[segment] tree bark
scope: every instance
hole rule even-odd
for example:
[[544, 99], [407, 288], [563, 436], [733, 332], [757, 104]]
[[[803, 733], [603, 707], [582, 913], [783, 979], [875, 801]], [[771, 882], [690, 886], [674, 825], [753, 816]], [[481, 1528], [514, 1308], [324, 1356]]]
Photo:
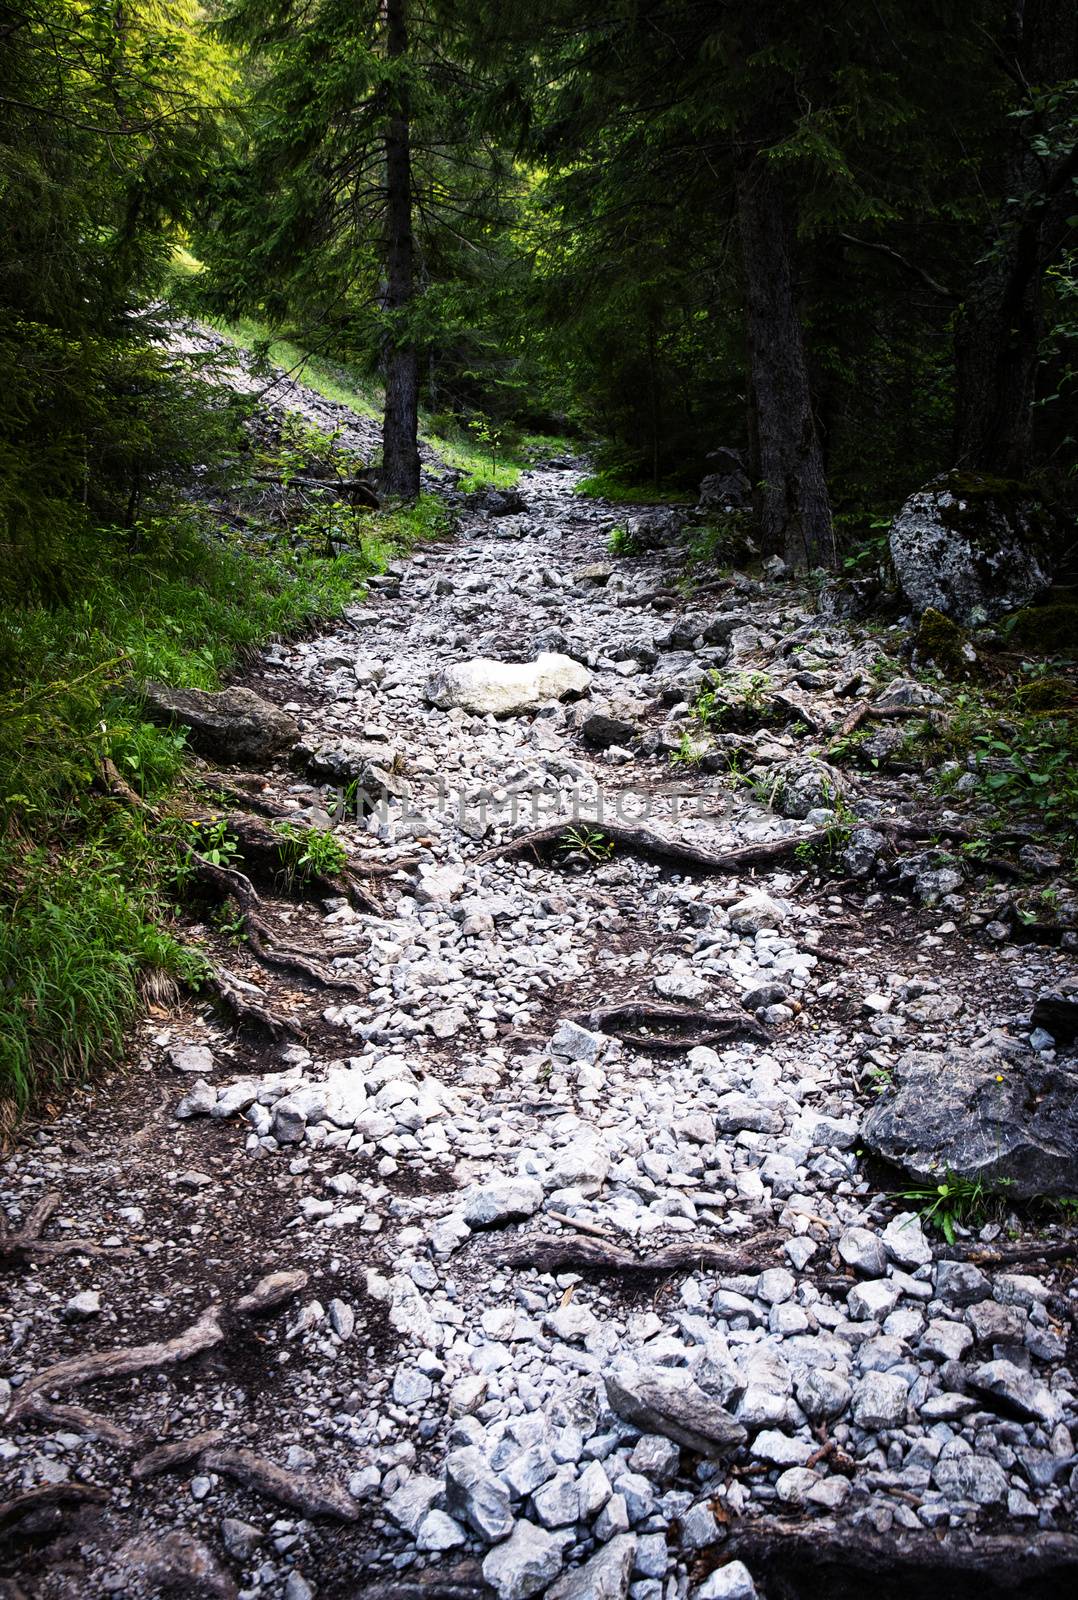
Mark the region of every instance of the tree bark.
[[803, 334], [797, 309], [792, 259], [791, 203], [782, 177], [770, 171], [760, 152], [760, 142], [748, 129], [743, 136], [747, 148], [738, 160], [736, 179], [738, 221], [745, 285], [749, 373], [750, 435], [754, 443], [754, 497], [766, 548], [783, 556], [794, 568], [833, 567], [837, 556], [821, 448], [813, 412]]
[[1073, 148], [1047, 160], [1034, 149], [1034, 141], [1045, 132], [1044, 116], [1030, 100], [1030, 90], [1072, 78], [1078, 73], [1078, 14], [1071, 0], [1016, 0], [999, 54], [1004, 69], [1018, 87], [1028, 114], [1015, 124], [1014, 143], [1002, 177], [1007, 213], [997, 220], [978, 275], [961, 308], [955, 330], [956, 393], [955, 454], [960, 468], [986, 470], [1001, 477], [1022, 478], [1028, 472], [1032, 456], [1034, 403], [1043, 325], [1044, 276], [1065, 235], [1067, 218], [1073, 209], [1073, 180], [1078, 171], [1078, 153]]
[[[402, 336], [397, 313], [409, 311], [414, 295], [414, 244], [412, 226], [410, 100], [406, 80], [390, 84], [391, 104], [385, 139], [387, 208], [386, 281], [385, 306], [391, 320], [385, 355], [385, 403], [383, 437], [383, 486], [385, 494], [413, 501], [419, 494], [418, 413], [419, 367], [418, 354], [410, 334]], [[386, 0], [386, 53], [390, 62], [405, 57], [408, 51], [407, 0]]]

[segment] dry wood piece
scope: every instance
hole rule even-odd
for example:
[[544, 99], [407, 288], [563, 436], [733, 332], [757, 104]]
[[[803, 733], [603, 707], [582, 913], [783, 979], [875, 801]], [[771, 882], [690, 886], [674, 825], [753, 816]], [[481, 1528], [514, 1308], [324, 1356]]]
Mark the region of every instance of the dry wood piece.
[[958, 1260], [987, 1265], [1000, 1265], [1030, 1260], [1041, 1261], [1062, 1260], [1078, 1256], [1078, 1237], [1068, 1241], [1057, 1243], [1033, 1240], [1020, 1244], [996, 1247], [978, 1244], [937, 1249], [935, 1253], [938, 1260]]
[[102, 1247], [82, 1238], [73, 1238], [45, 1241], [40, 1236], [60, 1204], [60, 1196], [54, 1193], [42, 1197], [33, 1208], [21, 1229], [15, 1233], [8, 1232], [6, 1221], [0, 1212], [0, 1269], [21, 1266], [75, 1254], [122, 1258], [129, 1255], [131, 1251]]
[[222, 1430], [208, 1430], [187, 1438], [164, 1443], [150, 1449], [135, 1462], [132, 1468], [132, 1476], [139, 1482], [182, 1467], [200, 1456], [204, 1451], [222, 1444], [225, 1436]]
[[7, 1421], [11, 1424], [30, 1414], [36, 1393], [64, 1393], [99, 1379], [129, 1376], [139, 1372], [184, 1361], [220, 1343], [225, 1338], [218, 1319], [218, 1308], [211, 1306], [187, 1329], [169, 1339], [154, 1341], [145, 1345], [95, 1352], [69, 1359], [46, 1369], [23, 1386], [8, 1413]]
[[305, 1288], [309, 1280], [309, 1274], [301, 1269], [272, 1273], [262, 1278], [251, 1291], [236, 1300], [233, 1310], [243, 1315], [259, 1315], [284, 1304]]
[[106, 1490], [97, 1485], [66, 1482], [38, 1487], [0, 1504], [0, 1532], [17, 1531], [20, 1525], [46, 1511], [54, 1511], [64, 1506], [88, 1503], [105, 1503], [108, 1498]]
[[585, 1269], [614, 1272], [632, 1276], [659, 1276], [667, 1273], [703, 1269], [719, 1271], [726, 1274], [757, 1273], [761, 1270], [761, 1253], [771, 1249], [777, 1236], [771, 1234], [757, 1238], [750, 1253], [735, 1255], [717, 1246], [705, 1244], [674, 1244], [641, 1257], [622, 1247], [569, 1235], [535, 1235], [523, 1235], [496, 1251], [498, 1262], [515, 1267], [533, 1267], [542, 1272]]
[[287, 1471], [252, 1451], [239, 1448], [213, 1448], [203, 1452], [199, 1462], [204, 1470], [218, 1472], [230, 1477], [252, 1490], [310, 1517], [330, 1517], [349, 1522], [359, 1520], [359, 1506], [348, 1492], [334, 1484], [324, 1484], [308, 1474]]
[[537, 859], [543, 859], [556, 852], [570, 831], [597, 831], [618, 848], [665, 865], [714, 873], [734, 874], [748, 868], [767, 865], [793, 857], [800, 846], [813, 847], [829, 840], [828, 830], [821, 829], [762, 843], [743, 846], [720, 853], [662, 837], [648, 830], [590, 819], [570, 816], [558, 822], [510, 840], [477, 857], [479, 863], [532, 852]]
[[[767, 1044], [771, 1037], [760, 1024], [747, 1015], [721, 1016], [689, 1008], [639, 1001], [630, 1001], [577, 1014], [571, 1020], [584, 1027], [590, 1028], [627, 1043], [644, 1052], [685, 1052], [699, 1046], [712, 1046], [743, 1039]], [[661, 1034], [644, 1031], [651, 1026], [664, 1030]]]
[[81, 1406], [50, 1402], [42, 1393], [32, 1394], [23, 1420], [27, 1422], [40, 1422], [46, 1426], [79, 1432], [91, 1439], [96, 1439], [128, 1450], [135, 1442], [135, 1437], [129, 1429]]

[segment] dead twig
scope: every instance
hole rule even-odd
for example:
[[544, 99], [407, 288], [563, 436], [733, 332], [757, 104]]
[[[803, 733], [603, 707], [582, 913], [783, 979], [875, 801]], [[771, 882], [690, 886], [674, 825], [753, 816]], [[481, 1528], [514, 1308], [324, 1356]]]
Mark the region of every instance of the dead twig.
[[496, 1251], [499, 1263], [519, 1268], [532, 1267], [544, 1273], [583, 1269], [618, 1273], [630, 1276], [659, 1276], [673, 1272], [706, 1269], [729, 1275], [760, 1272], [760, 1250], [774, 1244], [777, 1235], [766, 1235], [756, 1240], [752, 1253], [735, 1255], [716, 1246], [705, 1244], [674, 1244], [642, 1257], [622, 1247], [567, 1235], [522, 1235]]

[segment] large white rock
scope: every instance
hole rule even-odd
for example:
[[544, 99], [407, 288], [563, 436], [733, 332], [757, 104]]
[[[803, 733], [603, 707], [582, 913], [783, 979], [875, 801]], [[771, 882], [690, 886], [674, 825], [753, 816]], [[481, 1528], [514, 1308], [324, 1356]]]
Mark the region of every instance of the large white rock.
[[543, 652], [533, 663], [510, 663], [481, 658], [451, 664], [434, 674], [427, 684], [424, 693], [429, 703], [444, 709], [459, 707], [473, 713], [509, 716], [566, 696], [584, 694], [591, 684], [591, 672], [569, 656]]

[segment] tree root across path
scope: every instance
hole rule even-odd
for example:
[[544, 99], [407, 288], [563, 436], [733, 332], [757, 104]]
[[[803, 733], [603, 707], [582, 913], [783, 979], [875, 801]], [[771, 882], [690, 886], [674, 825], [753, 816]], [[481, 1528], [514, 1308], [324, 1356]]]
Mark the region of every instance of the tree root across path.
[[333, 973], [321, 964], [315, 951], [277, 942], [277, 935], [259, 909], [261, 900], [250, 879], [236, 869], [216, 864], [192, 849], [189, 853], [196, 880], [223, 898], [232, 897], [238, 905], [245, 934], [252, 952], [263, 965], [297, 974], [322, 987], [362, 994], [363, 988], [353, 980]]
[[1078, 1579], [1078, 1537], [1042, 1530], [1012, 1534], [914, 1532], [896, 1529], [880, 1534], [866, 1527], [821, 1520], [809, 1522], [763, 1518], [757, 1521], [741, 1520], [733, 1526], [729, 1538], [701, 1563], [712, 1570], [729, 1559], [741, 1559], [767, 1586], [767, 1592], [786, 1600], [853, 1600], [870, 1589], [877, 1600], [991, 1600], [992, 1596], [1019, 1595], [1025, 1600], [1049, 1600], [1075, 1590]]
[[[337, 876], [306, 869], [290, 869], [282, 852], [287, 842], [280, 832], [260, 819], [243, 812], [232, 812], [222, 819], [207, 813], [199, 814], [189, 820], [201, 824], [223, 821], [229, 835], [237, 841], [238, 854], [249, 880], [255, 879], [286, 895], [299, 892], [303, 898], [344, 899], [356, 909], [380, 918], [385, 915], [382, 906], [347, 868]], [[287, 820], [287, 812], [276, 820]]]
[[[571, 1020], [581, 1026], [592, 1029], [631, 1045], [640, 1051], [659, 1053], [686, 1052], [698, 1046], [713, 1046], [743, 1039], [768, 1044], [771, 1036], [760, 1024], [747, 1015], [722, 1016], [693, 1009], [638, 1000], [625, 1002], [576, 1014]], [[664, 1032], [647, 1032], [651, 1025]]]
[[9, 1232], [4, 1218], [0, 1213], [0, 1270], [34, 1264], [74, 1254], [120, 1258], [130, 1255], [128, 1250], [101, 1247], [83, 1238], [69, 1238], [57, 1240], [43, 1240], [40, 1236], [60, 1205], [60, 1195], [50, 1193], [37, 1202], [18, 1233]]
[[272, 1011], [265, 1002], [265, 996], [255, 985], [219, 966], [210, 965], [201, 977], [201, 987], [209, 992], [233, 1017], [238, 1024], [251, 1026], [267, 1033], [275, 1042], [286, 1035], [299, 1040], [304, 1032], [298, 1022]]
[[497, 1258], [499, 1264], [521, 1268], [530, 1267], [545, 1273], [573, 1270], [588, 1270], [617, 1273], [624, 1276], [659, 1276], [680, 1271], [713, 1270], [728, 1275], [760, 1272], [764, 1266], [773, 1264], [769, 1252], [762, 1261], [760, 1252], [769, 1251], [781, 1237], [774, 1233], [755, 1238], [748, 1253], [735, 1254], [712, 1244], [673, 1244], [642, 1257], [623, 1247], [573, 1236], [574, 1235], [523, 1235], [498, 1249]]

